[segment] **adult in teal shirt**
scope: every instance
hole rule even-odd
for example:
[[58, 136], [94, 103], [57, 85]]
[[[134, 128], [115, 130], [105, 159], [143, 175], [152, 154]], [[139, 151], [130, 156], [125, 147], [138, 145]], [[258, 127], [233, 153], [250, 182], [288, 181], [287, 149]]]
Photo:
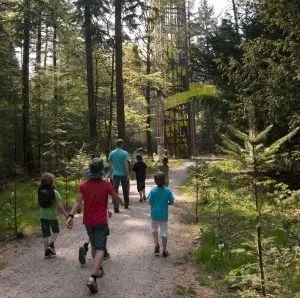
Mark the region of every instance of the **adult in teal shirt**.
[[[129, 178], [130, 176], [128, 159], [129, 161], [129, 156], [127, 151], [123, 150], [124, 142], [122, 139], [117, 139], [117, 148], [109, 153], [109, 159], [110, 167], [112, 170], [112, 177], [114, 189], [118, 193], [119, 186], [121, 182], [122, 187], [125, 206], [125, 209], [128, 209], [129, 203]], [[119, 204], [114, 202], [114, 209], [115, 213], [119, 213]]]

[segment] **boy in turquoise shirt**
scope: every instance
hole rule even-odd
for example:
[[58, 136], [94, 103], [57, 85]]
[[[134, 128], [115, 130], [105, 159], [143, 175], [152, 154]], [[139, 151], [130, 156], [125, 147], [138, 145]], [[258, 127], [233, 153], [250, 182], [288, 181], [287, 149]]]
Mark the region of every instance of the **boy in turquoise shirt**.
[[157, 187], [152, 188], [148, 196], [149, 203], [151, 206], [151, 225], [153, 237], [155, 245], [154, 253], [158, 254], [160, 250], [158, 235], [158, 229], [160, 229], [160, 234], [162, 239], [163, 253], [162, 252], [163, 257], [167, 257], [169, 254], [167, 250], [168, 225], [168, 205], [174, 204], [174, 197], [170, 189], [165, 186], [165, 174], [160, 171], [154, 176], [154, 180], [157, 186]]

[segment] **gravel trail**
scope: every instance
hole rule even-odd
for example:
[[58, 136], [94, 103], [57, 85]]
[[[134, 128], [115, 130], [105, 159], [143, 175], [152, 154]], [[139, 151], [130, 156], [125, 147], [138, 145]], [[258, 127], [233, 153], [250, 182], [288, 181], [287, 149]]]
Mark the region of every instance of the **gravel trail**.
[[[76, 216], [73, 230], [69, 231], [62, 225], [60, 234], [56, 244], [57, 256], [46, 260], [43, 255], [43, 249], [42, 238], [27, 238], [0, 244], [0, 262], [5, 262], [9, 265], [0, 272], [0, 298], [13, 297], [91, 297], [118, 297], [122, 298], [139, 297], [179, 297], [178, 288], [192, 288], [195, 292], [194, 297], [216, 297], [212, 290], [206, 287], [200, 287], [196, 281], [196, 266], [185, 261], [184, 254], [192, 248], [193, 237], [191, 233], [191, 228], [180, 220], [183, 209], [179, 206], [170, 206], [169, 235], [168, 249], [171, 255], [167, 258], [153, 255], [154, 248], [151, 235], [148, 203], [139, 203], [135, 181], [131, 181], [130, 209], [126, 210], [122, 208], [120, 214], [114, 214], [109, 223], [111, 233], [108, 239], [108, 249], [111, 255], [110, 260], [104, 261], [104, 269], [105, 273], [102, 279], [98, 279], [98, 294], [90, 294], [85, 284], [90, 272], [92, 261], [89, 251], [87, 265], [81, 266], [78, 261], [78, 247], [83, 244], [86, 237], [81, 215]], [[184, 165], [170, 171], [170, 186], [174, 192], [176, 201], [182, 203], [186, 199], [177, 195], [177, 190], [186, 176], [187, 161]], [[153, 178], [146, 180], [146, 193], [154, 185]]]

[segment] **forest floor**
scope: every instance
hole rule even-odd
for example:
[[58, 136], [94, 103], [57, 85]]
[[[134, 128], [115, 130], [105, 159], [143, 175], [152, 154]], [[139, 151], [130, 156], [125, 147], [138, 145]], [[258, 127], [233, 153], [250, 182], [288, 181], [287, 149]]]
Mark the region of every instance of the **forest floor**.
[[[85, 283], [89, 276], [92, 263], [89, 250], [87, 264], [83, 266], [78, 263], [78, 250], [86, 238], [85, 228], [82, 224], [82, 215], [77, 215], [75, 221], [73, 230], [69, 231], [62, 224], [60, 234], [56, 244], [57, 256], [49, 259], [44, 259], [42, 237], [29, 237], [0, 244], [0, 263], [6, 264], [6, 268], [0, 270], [0, 297], [87, 297], [91, 296], [100, 297], [186, 297], [190, 296], [208, 298], [217, 296], [212, 289], [200, 286], [197, 280], [197, 266], [187, 261], [185, 255], [192, 250], [194, 238], [191, 225], [186, 224], [183, 219], [186, 211], [184, 206], [188, 199], [179, 195], [178, 190], [186, 176], [187, 161], [183, 165], [170, 170], [170, 186], [175, 193], [176, 205], [169, 208], [170, 212], [169, 227], [170, 232], [168, 247], [171, 256], [165, 258], [153, 254], [154, 247], [150, 228], [149, 207], [147, 202], [139, 203], [135, 180], [131, 182], [130, 208], [126, 210], [122, 208], [120, 214], [113, 214], [109, 224], [111, 233], [108, 239], [108, 248], [111, 258], [103, 263], [105, 273], [102, 279], [98, 279], [98, 294], [91, 295]], [[149, 178], [146, 183], [146, 193], [154, 185], [153, 178]]]

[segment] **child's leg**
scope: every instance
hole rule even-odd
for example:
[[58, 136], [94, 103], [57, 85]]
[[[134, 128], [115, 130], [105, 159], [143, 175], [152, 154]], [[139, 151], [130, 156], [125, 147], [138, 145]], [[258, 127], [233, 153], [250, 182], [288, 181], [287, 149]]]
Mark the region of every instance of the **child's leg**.
[[140, 200], [138, 201], [142, 202], [143, 200], [143, 192], [141, 191], [139, 191]]
[[142, 189], [142, 194], [143, 200], [146, 200], [145, 189], [145, 179], [143, 180]]
[[159, 245], [158, 234], [158, 233], [159, 232], [155, 231], [153, 232], [152, 232], [155, 245]]
[[44, 239], [43, 237], [44, 249], [46, 250], [48, 248], [49, 244], [49, 237], [45, 237]]
[[152, 220], [151, 223], [152, 232], [153, 238], [155, 245], [154, 253], [159, 253], [159, 247], [158, 230], [158, 222]]
[[59, 225], [58, 220], [50, 220], [50, 224], [52, 231], [53, 232], [51, 237], [50, 238], [50, 242], [48, 248], [50, 248], [50, 250], [51, 254], [56, 255], [55, 248], [54, 244], [58, 236], [59, 232]]
[[58, 233], [53, 233], [51, 237], [50, 236], [50, 241], [49, 246], [52, 242], [53, 243], [53, 245], [56, 240], [58, 236]]
[[88, 250], [88, 245], [90, 244], [90, 240], [88, 237], [87, 239], [84, 243], [83, 246], [85, 249], [87, 253]]
[[44, 246], [45, 256], [50, 256], [50, 254], [48, 250], [49, 244], [49, 237], [51, 236], [50, 229], [50, 224], [48, 220], [44, 219], [40, 219], [41, 225], [42, 234], [43, 238], [43, 242]]
[[162, 236], [161, 239], [162, 237], [162, 241], [163, 251], [167, 251], [167, 237]]
[[168, 222], [166, 221], [161, 221], [160, 224], [160, 232], [162, 240], [163, 252], [162, 256], [167, 257], [169, 254], [167, 250], [167, 245], [168, 229]]
[[78, 257], [80, 264], [84, 265], [86, 262], [86, 257], [88, 250], [88, 246], [90, 242], [90, 241], [89, 237], [85, 242], [79, 249], [79, 255]]
[[91, 246], [91, 250], [92, 258], [94, 259], [96, 255], [96, 250], [94, 246]]

